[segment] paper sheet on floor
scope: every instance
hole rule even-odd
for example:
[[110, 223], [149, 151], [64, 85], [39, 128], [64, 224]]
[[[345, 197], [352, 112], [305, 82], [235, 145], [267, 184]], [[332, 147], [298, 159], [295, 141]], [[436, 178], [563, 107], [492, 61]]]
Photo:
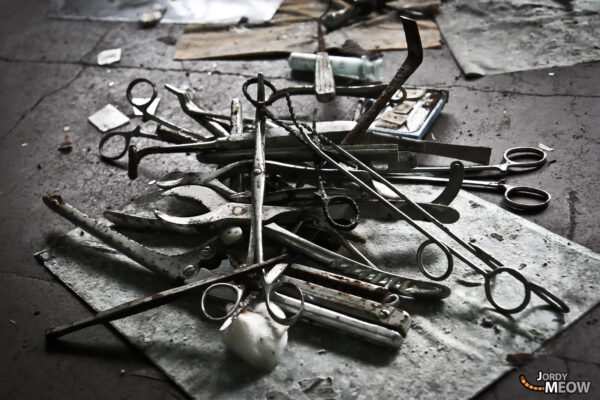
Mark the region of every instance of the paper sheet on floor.
[[553, 0], [453, 0], [444, 2], [436, 19], [444, 38], [465, 75], [476, 76], [571, 65], [583, 62], [600, 60], [600, 2], [596, 0], [557, 1]]
[[[402, 398], [439, 399], [459, 399], [472, 397], [511, 368], [505, 360], [508, 354], [534, 352], [546, 340], [562, 330], [596, 304], [600, 298], [600, 255], [468, 193], [461, 192], [451, 205], [461, 213], [461, 219], [448, 227], [463, 239], [475, 243], [509, 266], [518, 269], [529, 279], [544, 286], [563, 299], [571, 307], [571, 312], [563, 316], [550, 311], [536, 295], [525, 311], [509, 317], [494, 312], [485, 299], [483, 286], [467, 285], [458, 280], [474, 281], [465, 265], [457, 261], [452, 277], [442, 283], [451, 287], [452, 295], [440, 303], [403, 302], [401, 306], [412, 315], [413, 324], [400, 350], [396, 352], [301, 322], [291, 327], [288, 347], [280, 364], [270, 373], [258, 371], [224, 350], [217, 325], [200, 320], [199, 296], [193, 296], [113, 323], [118, 331], [149, 358], [192, 398], [213, 399], [265, 398], [268, 393], [278, 393], [281, 398], [300, 398], [307, 382], [326, 382], [331, 396], [343, 398], [397, 398], [400, 390]], [[170, 284], [76, 229], [37, 256], [55, 276], [96, 311], [169, 288]], [[367, 240], [363, 249], [378, 266], [403, 275], [423, 279], [416, 268], [415, 249], [424, 239], [404, 222], [380, 222], [364, 219], [355, 232]], [[401, 189], [417, 201], [431, 201], [442, 189], [423, 187], [410, 189], [403, 185]], [[127, 206], [128, 213], [143, 210], [148, 214], [159, 205], [150, 196], [144, 202]], [[186, 242], [170, 233], [171, 252], [182, 251]], [[56, 314], [54, 319], [70, 323], [72, 316]], [[493, 327], [482, 322], [483, 318], [491, 319]], [[198, 246], [199, 240], [188, 240], [192, 246]]]
[[142, 13], [149, 11], [154, 3], [165, 5], [166, 11], [162, 20], [163, 23], [236, 23], [243, 17], [253, 22], [267, 21], [271, 19], [283, 0], [230, 0], [226, 2], [219, 0], [164, 0], [142, 1], [100, 1], [78, 0], [66, 0], [57, 2], [57, 7], [52, 16], [59, 18], [74, 19], [84, 19], [114, 21], [138, 21]]

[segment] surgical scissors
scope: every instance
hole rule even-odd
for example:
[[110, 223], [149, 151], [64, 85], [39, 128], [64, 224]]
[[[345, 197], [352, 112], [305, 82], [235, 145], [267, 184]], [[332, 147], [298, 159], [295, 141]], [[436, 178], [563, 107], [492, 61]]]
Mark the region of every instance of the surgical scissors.
[[[462, 180], [462, 187], [467, 188], [489, 190], [494, 190], [503, 193], [503, 199], [507, 206], [516, 211], [541, 211], [547, 207], [551, 199], [551, 195], [547, 192], [541, 189], [525, 186], [511, 186], [507, 184], [502, 180], [494, 182], [490, 181], [468, 180]], [[391, 173], [384, 176], [391, 181], [398, 182], [414, 182], [448, 184], [448, 178], [416, 175], [406, 175], [399, 173]]]
[[[499, 164], [489, 165], [472, 165], [464, 166], [464, 173], [471, 173], [489, 171], [494, 171], [503, 176], [505, 176], [512, 172], [520, 172], [531, 171], [540, 168], [546, 163], [547, 155], [543, 150], [532, 147], [515, 147], [507, 149], [503, 155], [503, 162]], [[447, 173], [450, 167], [417, 167], [410, 170], [411, 173]], [[519, 161], [525, 157], [526, 161]]]
[[[255, 154], [252, 169], [252, 199], [250, 236], [246, 264], [263, 263], [263, 213], [264, 193], [266, 178], [265, 167], [265, 155], [264, 151], [265, 143], [266, 119], [261, 108], [257, 108], [256, 113], [255, 146]], [[284, 325], [290, 325], [299, 319], [304, 307], [304, 299], [302, 291], [293, 283], [280, 281], [275, 282], [287, 268], [289, 264], [283, 263], [276, 265], [267, 272], [260, 270], [259, 274], [262, 288], [262, 292], [268, 313], [274, 321]], [[248, 295], [244, 295], [245, 290], [231, 283], [222, 282], [210, 286], [203, 294], [201, 304], [203, 312], [208, 318], [217, 320], [226, 319], [220, 330], [225, 330], [239, 314], [260, 294], [256, 291], [251, 291]], [[286, 286], [298, 293], [301, 304], [299, 310], [290, 317], [276, 315], [272, 308], [270, 298], [271, 294], [275, 289]], [[215, 289], [221, 287], [232, 288], [236, 293], [236, 299], [233, 307], [223, 316], [215, 317], [208, 313], [205, 306], [206, 295]], [[257, 101], [260, 103], [264, 102], [265, 96], [263, 75], [259, 73], [257, 83]]]

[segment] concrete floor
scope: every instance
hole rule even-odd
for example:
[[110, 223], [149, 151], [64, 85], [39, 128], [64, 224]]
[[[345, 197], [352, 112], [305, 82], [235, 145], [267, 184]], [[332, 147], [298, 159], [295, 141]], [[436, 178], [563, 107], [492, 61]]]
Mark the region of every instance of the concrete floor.
[[[162, 173], [161, 168], [141, 171], [141, 178], [130, 182], [121, 166], [101, 163], [96, 152], [99, 133], [86, 121], [87, 116], [109, 102], [128, 111], [124, 92], [129, 80], [142, 75], [156, 82], [204, 88], [207, 95], [199, 104], [214, 110], [228, 109], [230, 98], [241, 95], [241, 83], [260, 70], [279, 87], [291, 82], [286, 60], [176, 62], [171, 59], [184, 26], [161, 25], [151, 30], [139, 30], [135, 24], [53, 20], [46, 17], [49, 7], [44, 1], [1, 1], [0, 48], [0, 197], [4, 206], [0, 211], [0, 240], [6, 250], [0, 263], [0, 340], [2, 369], [0, 373], [0, 399], [124, 398], [186, 398], [153, 365], [106, 327], [96, 327], [77, 334], [59, 348], [46, 348], [43, 332], [47, 327], [89, 316], [89, 310], [58, 283], [31, 257], [34, 252], [45, 247], [55, 236], [72, 229], [72, 225], [53, 216], [40, 201], [43, 193], [59, 193], [93, 215], [99, 215], [106, 206], [120, 207], [147, 188], [148, 181]], [[438, 50], [426, 50], [423, 65], [408, 83], [450, 89], [450, 101], [432, 131], [439, 141], [493, 146], [493, 160], [498, 160], [507, 147], [542, 143], [555, 149], [550, 155], [553, 164], [535, 174], [515, 178], [510, 181], [546, 188], [554, 195], [550, 208], [541, 213], [524, 217], [593, 250], [600, 251], [598, 174], [600, 142], [597, 130], [600, 123], [600, 61], [569, 67], [501, 75], [466, 81], [445, 46]], [[477, 397], [481, 399], [529, 397], [516, 380], [520, 373], [535, 374], [539, 371], [570, 371], [570, 379], [592, 380], [592, 398], [600, 395], [600, 307], [596, 307], [560, 336], [550, 341], [534, 359], [496, 382]], [[123, 47], [122, 62], [108, 68], [96, 66], [95, 56], [102, 49]], [[331, 119], [351, 116], [350, 103], [341, 101], [325, 106], [322, 117]], [[385, 54], [388, 79], [404, 57], [403, 52]], [[58, 152], [67, 125], [75, 146], [69, 155]], [[177, 119], [176, 109], [163, 92], [165, 116]], [[487, 200], [498, 203], [497, 195], [481, 194]]]

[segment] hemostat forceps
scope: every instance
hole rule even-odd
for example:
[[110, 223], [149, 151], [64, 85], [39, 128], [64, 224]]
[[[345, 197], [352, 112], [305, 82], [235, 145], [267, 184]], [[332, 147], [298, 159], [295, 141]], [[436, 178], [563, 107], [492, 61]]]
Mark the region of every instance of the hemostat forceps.
[[[484, 263], [493, 269], [489, 272], [480, 268], [459, 251], [442, 242], [426, 229], [422, 227], [378, 193], [340, 165], [313, 142], [303, 128], [298, 131], [304, 143], [311, 147], [318, 155], [336, 167], [366, 191], [384, 204], [392, 211], [403, 217], [413, 227], [429, 239], [420, 245], [417, 251], [417, 261], [420, 271], [432, 280], [444, 280], [451, 274], [453, 267], [453, 255], [458, 258], [485, 278], [485, 291], [488, 301], [498, 310], [505, 313], [516, 313], [522, 311], [528, 305], [532, 291], [558, 312], [568, 312], [569, 308], [562, 300], [541, 286], [528, 281], [521, 273], [516, 270], [505, 267], [497, 260], [478, 247], [463, 241], [423, 208], [411, 200], [397, 189], [388, 181], [375, 171], [347, 152], [342, 148], [321, 135], [316, 134], [326, 143], [333, 146], [338, 154], [342, 156], [355, 165], [366, 171], [376, 180], [382, 183], [396, 194], [419, 210], [424, 217]], [[515, 307], [502, 307], [494, 298], [492, 292], [492, 284], [495, 277], [501, 273], [505, 273], [511, 276], [523, 286], [524, 294], [523, 300]], [[438, 246], [447, 258], [447, 268], [444, 274], [437, 276], [430, 273], [425, 267], [423, 260], [424, 249], [431, 244]]]

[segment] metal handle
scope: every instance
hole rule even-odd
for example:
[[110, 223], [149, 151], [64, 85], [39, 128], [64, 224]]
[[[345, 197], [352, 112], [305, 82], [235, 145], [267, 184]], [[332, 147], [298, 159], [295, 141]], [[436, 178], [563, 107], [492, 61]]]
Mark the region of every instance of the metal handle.
[[[506, 189], [504, 196], [504, 200], [508, 206], [518, 211], [538, 211], [546, 208], [551, 200], [551, 195], [547, 192], [543, 190], [535, 188], [522, 186], [513, 187], [507, 185], [503, 185]], [[527, 198], [532, 202], [519, 201], [519, 198]]]

